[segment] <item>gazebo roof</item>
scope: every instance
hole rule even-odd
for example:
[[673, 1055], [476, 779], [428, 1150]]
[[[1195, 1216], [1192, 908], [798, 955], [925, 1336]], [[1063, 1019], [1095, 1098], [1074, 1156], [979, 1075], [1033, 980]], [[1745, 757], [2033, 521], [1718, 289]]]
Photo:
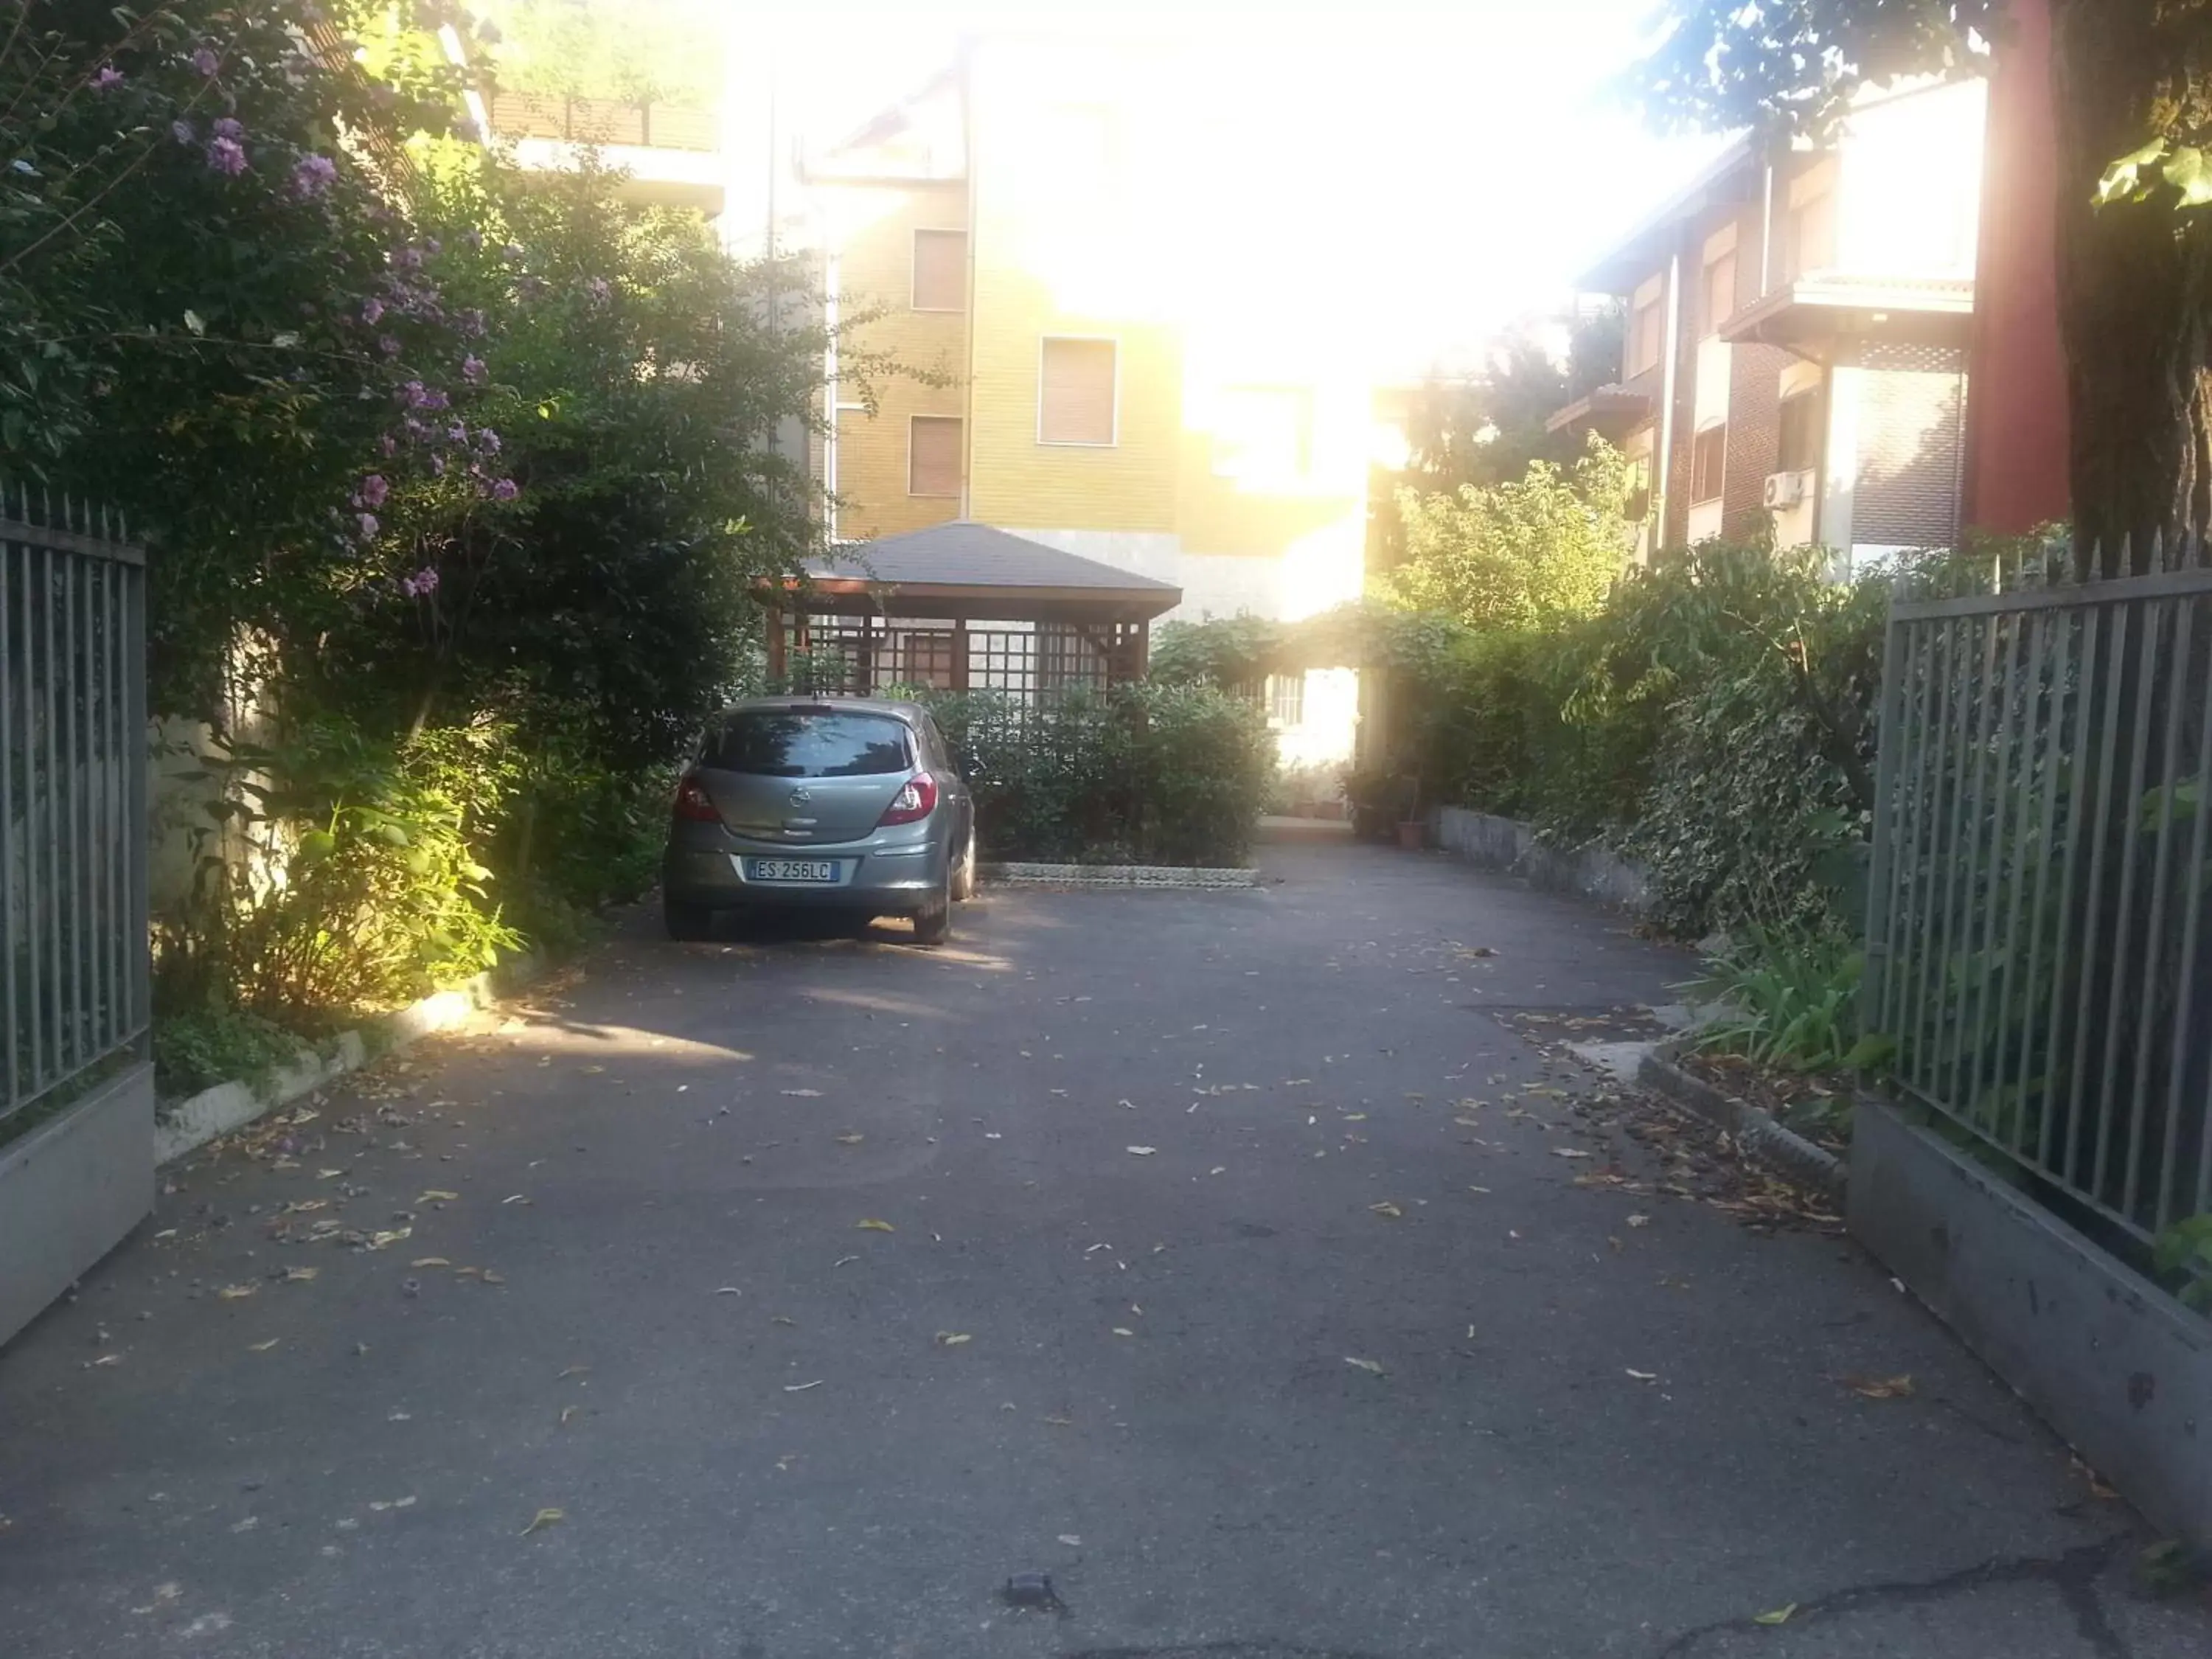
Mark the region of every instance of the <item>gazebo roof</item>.
[[1180, 587], [973, 521], [957, 520], [847, 546], [807, 564], [811, 589], [802, 601], [808, 609], [833, 611], [892, 609], [902, 615], [1016, 620], [1142, 621], [1161, 615], [1182, 603]]

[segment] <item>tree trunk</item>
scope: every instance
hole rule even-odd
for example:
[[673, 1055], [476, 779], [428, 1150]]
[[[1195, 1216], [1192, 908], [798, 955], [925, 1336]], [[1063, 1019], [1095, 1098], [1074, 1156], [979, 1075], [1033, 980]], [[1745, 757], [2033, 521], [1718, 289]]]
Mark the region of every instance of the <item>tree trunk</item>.
[[2212, 93], [2212, 68], [2196, 48], [2212, 12], [2212, 0], [2051, 0], [2053, 98], [2059, 161], [2057, 271], [2061, 327], [2068, 359], [2072, 421], [2070, 482], [2078, 566], [2112, 575], [2148, 568], [2154, 535], [2205, 532], [2212, 520], [2212, 425], [2208, 420], [2208, 370], [2212, 370], [2212, 212], [2176, 209], [2174, 191], [2160, 184], [2148, 200], [2096, 206], [2094, 198], [2106, 169], [2176, 122], [2201, 118]]

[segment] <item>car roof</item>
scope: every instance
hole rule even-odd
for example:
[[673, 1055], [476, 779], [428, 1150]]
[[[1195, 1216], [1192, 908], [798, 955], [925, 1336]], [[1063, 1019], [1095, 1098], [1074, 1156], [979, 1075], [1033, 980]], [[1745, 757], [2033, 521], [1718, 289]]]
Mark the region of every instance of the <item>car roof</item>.
[[890, 716], [912, 726], [926, 717], [928, 712], [922, 704], [910, 701], [843, 696], [781, 696], [744, 699], [726, 707], [720, 713], [723, 719], [746, 713], [786, 713], [789, 712], [852, 713]]

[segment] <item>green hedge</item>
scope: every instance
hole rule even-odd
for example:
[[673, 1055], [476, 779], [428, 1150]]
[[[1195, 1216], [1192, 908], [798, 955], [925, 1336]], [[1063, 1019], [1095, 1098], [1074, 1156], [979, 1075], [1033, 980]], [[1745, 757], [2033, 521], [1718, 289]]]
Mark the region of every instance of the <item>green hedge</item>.
[[1100, 692], [1074, 690], [1044, 709], [1029, 709], [997, 693], [922, 693], [956, 749], [975, 757], [979, 842], [988, 860], [1233, 866], [1246, 860], [1274, 772], [1274, 743], [1263, 713], [1252, 701], [1207, 686], [1146, 683]]

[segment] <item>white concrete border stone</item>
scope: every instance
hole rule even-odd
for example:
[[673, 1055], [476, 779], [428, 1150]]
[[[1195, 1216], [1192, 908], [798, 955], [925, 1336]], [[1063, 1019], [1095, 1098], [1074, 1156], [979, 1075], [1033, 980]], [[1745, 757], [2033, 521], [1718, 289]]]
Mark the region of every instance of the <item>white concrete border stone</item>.
[[981, 874], [986, 883], [1000, 885], [1121, 889], [1212, 890], [1249, 889], [1259, 884], [1256, 868], [1208, 868], [1133, 866], [1097, 866], [1015, 862], [983, 866]]

